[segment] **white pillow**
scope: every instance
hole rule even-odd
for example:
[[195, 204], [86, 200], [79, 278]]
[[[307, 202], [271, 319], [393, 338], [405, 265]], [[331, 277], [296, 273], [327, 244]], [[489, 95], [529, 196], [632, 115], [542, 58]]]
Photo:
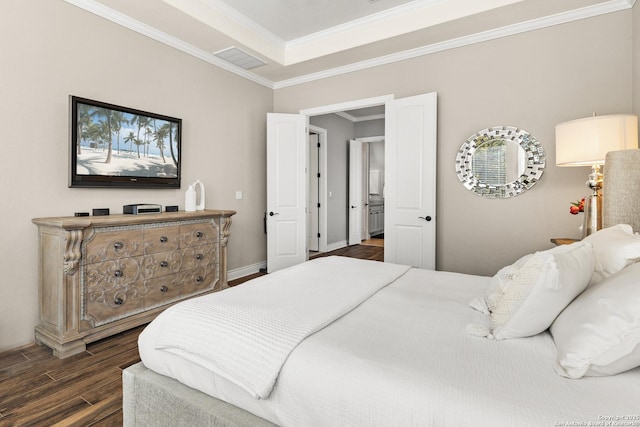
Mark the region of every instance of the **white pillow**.
[[594, 285], [599, 282], [621, 270], [630, 264], [640, 259], [640, 236], [634, 235], [632, 227], [626, 224], [619, 224], [598, 231], [584, 238], [583, 241], [589, 243], [593, 246], [596, 264], [595, 269], [590, 285]]
[[594, 258], [591, 246], [583, 241], [569, 245], [565, 245], [523, 257], [512, 265], [501, 269], [492, 280], [485, 305], [487, 310], [483, 310], [483, 305], [476, 301], [471, 302], [472, 307], [488, 313], [490, 317], [490, 330], [471, 324], [467, 329], [469, 333], [496, 339], [505, 339], [525, 337], [535, 335], [547, 329], [563, 309], [579, 294], [585, 289], [589, 282], [594, 268]]
[[494, 311], [496, 306], [500, 299], [502, 294], [513, 280], [515, 276], [523, 266], [534, 254], [529, 254], [518, 259], [515, 263], [502, 268], [491, 279], [486, 296], [486, 304], [489, 312]]
[[583, 376], [594, 376], [613, 375], [640, 366], [640, 262], [627, 267], [604, 281], [589, 288], [569, 305], [558, 317], [551, 327], [551, 332], [555, 341], [558, 353], [555, 369], [558, 374], [572, 378], [579, 378]]

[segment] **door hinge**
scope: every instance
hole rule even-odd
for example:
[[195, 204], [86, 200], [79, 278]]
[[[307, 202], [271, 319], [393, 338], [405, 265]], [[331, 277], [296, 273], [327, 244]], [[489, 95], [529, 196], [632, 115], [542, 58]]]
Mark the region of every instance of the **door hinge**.
[[321, 236], [321, 234], [319, 233], [317, 233], [317, 237], [320, 238]]
[[320, 208], [321, 206], [321, 204], [319, 203], [317, 203], [317, 208]]
[[320, 178], [321, 174], [319, 173], [317, 173], [317, 178]]
[[321, 143], [319, 141], [317, 144], [318, 149], [319, 148], [321, 147]]

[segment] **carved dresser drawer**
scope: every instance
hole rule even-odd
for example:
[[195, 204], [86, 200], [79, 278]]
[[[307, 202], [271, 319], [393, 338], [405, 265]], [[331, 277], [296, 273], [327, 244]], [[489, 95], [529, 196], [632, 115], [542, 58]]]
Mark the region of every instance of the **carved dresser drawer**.
[[62, 217], [33, 219], [39, 228], [40, 246], [40, 323], [36, 328], [36, 341], [52, 348], [55, 355], [62, 358], [84, 351], [88, 343], [148, 322], [171, 304], [187, 298], [226, 288], [226, 247], [233, 211], [202, 211], [136, 215], [118, 215], [99, 217]]

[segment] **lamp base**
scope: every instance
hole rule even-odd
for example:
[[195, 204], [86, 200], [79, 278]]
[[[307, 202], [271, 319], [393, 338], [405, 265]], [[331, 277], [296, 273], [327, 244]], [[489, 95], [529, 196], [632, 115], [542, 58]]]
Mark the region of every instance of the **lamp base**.
[[594, 233], [602, 228], [602, 195], [599, 193], [585, 197], [583, 230], [583, 238]]

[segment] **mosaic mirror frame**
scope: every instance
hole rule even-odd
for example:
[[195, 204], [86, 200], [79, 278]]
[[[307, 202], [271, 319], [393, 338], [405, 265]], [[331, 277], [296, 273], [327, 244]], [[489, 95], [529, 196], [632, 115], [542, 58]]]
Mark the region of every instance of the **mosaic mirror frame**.
[[[527, 131], [511, 126], [498, 126], [484, 129], [472, 135], [460, 148], [456, 156], [456, 172], [459, 179], [465, 187], [476, 195], [488, 198], [507, 198], [521, 194], [535, 185], [542, 176], [545, 166], [545, 152], [539, 141]], [[506, 142], [513, 142], [523, 151], [518, 154], [522, 163], [518, 169], [518, 177], [511, 181], [500, 184], [483, 179], [473, 170], [472, 161], [473, 156], [480, 148], [495, 145], [505, 145]]]

